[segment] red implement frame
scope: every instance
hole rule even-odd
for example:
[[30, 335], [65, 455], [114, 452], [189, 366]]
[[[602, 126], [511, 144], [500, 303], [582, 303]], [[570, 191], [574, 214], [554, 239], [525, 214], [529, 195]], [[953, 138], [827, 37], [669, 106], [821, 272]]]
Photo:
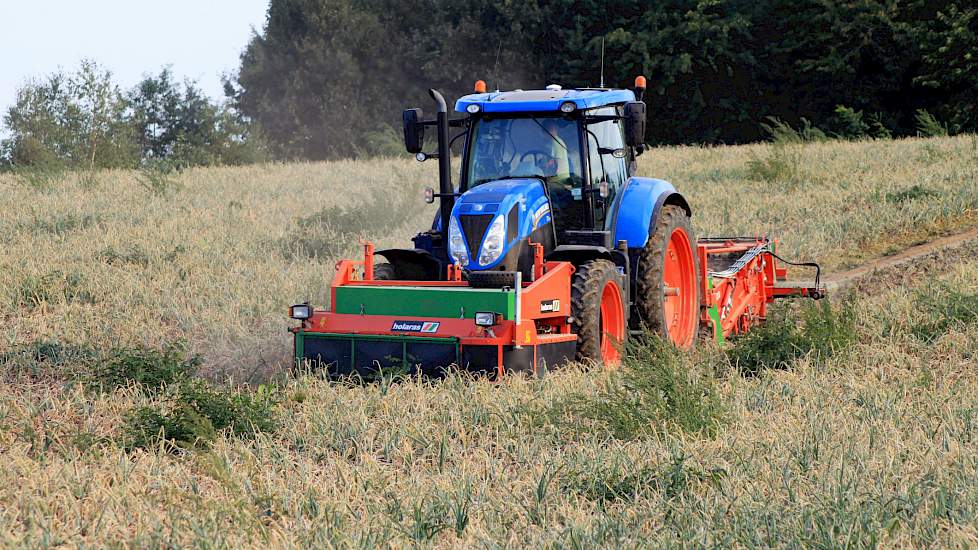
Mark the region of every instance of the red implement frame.
[[697, 250], [699, 257], [702, 304], [701, 325], [712, 327], [716, 336], [724, 338], [745, 332], [766, 319], [768, 305], [776, 299], [795, 296], [819, 299], [826, 293], [819, 280], [819, 273], [817, 264], [797, 264], [816, 268], [816, 275], [814, 283], [787, 281], [787, 269], [778, 265], [778, 259], [774, 251], [774, 243], [765, 238], [708, 238], [697, 241]]
[[[815, 283], [787, 282], [787, 268], [779, 266], [773, 243], [765, 238], [709, 238], [697, 240], [696, 247], [700, 267], [701, 327], [710, 328], [717, 339], [743, 333], [766, 319], [768, 304], [779, 298], [794, 296], [819, 298], [825, 294], [816, 271]], [[505, 319], [490, 327], [477, 327], [472, 319], [444, 318], [429, 319], [440, 323], [439, 337], [456, 338], [461, 348], [473, 346], [491, 346], [496, 348], [498, 375], [504, 374], [503, 349], [531, 347], [533, 365], [537, 364], [539, 347], [544, 345], [577, 341], [569, 323], [571, 286], [574, 269], [572, 263], [545, 261], [542, 245], [531, 243], [534, 248], [534, 264], [530, 281], [521, 281], [516, 287], [516, 314], [514, 319]], [[448, 266], [445, 281], [407, 281], [373, 280], [373, 244], [365, 241], [363, 260], [342, 260], [336, 264], [336, 272], [331, 282], [331, 303], [336, 304], [336, 289], [342, 286], [393, 286], [442, 288], [470, 286], [462, 277], [462, 269], [457, 265]], [[404, 336], [391, 330], [395, 316], [340, 314], [330, 310], [316, 310], [295, 332], [362, 335], [369, 336]], [[816, 264], [800, 264], [816, 268]]]

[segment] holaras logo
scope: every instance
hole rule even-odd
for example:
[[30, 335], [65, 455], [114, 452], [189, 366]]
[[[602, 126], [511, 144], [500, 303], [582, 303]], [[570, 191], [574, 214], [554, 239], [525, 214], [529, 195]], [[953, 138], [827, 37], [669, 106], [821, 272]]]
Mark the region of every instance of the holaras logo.
[[407, 332], [430, 333], [436, 333], [440, 326], [440, 322], [407, 321], [402, 321], [394, 321], [390, 330], [393, 332]]
[[554, 299], [550, 300], [541, 301], [540, 305], [540, 309], [541, 313], [550, 312], [560, 312], [560, 300]]

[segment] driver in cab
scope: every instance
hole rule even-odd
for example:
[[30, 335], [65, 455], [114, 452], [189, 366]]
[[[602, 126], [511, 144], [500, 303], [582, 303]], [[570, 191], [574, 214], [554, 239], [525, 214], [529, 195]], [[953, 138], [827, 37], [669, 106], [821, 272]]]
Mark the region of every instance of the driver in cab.
[[567, 182], [570, 178], [570, 165], [568, 155], [568, 148], [565, 142], [559, 135], [559, 126], [556, 119], [545, 119], [542, 125], [552, 139], [548, 143], [548, 153], [550, 158], [543, 163], [544, 176], [551, 182]]

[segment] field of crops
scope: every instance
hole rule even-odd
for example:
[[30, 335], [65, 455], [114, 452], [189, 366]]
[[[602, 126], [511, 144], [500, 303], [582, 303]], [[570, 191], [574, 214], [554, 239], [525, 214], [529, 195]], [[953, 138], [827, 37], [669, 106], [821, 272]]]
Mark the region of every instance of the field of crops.
[[[210, 547], [431, 545], [445, 547], [743, 546], [978, 546], [978, 376], [974, 370], [978, 353], [978, 245], [862, 284], [847, 302], [836, 296], [831, 310], [792, 308], [786, 320], [776, 320], [756, 338], [722, 350], [706, 345], [689, 357], [651, 346], [637, 351], [618, 374], [574, 366], [538, 382], [515, 378], [496, 385], [459, 376], [443, 381], [387, 380], [365, 386], [347, 386], [285, 374], [291, 350], [285, 307], [307, 299], [322, 305], [335, 259], [355, 253], [361, 236], [382, 246], [401, 245], [429, 224], [435, 209], [422, 202], [422, 187], [435, 184], [436, 165], [400, 159], [188, 170], [165, 181], [129, 171], [42, 178], [0, 176], [0, 473], [0, 544], [14, 546], [96, 545]], [[821, 261], [830, 273], [978, 223], [978, 138], [955, 138], [657, 149], [640, 158], [641, 173], [672, 180], [691, 202], [698, 235], [767, 234], [780, 239], [782, 256]]]

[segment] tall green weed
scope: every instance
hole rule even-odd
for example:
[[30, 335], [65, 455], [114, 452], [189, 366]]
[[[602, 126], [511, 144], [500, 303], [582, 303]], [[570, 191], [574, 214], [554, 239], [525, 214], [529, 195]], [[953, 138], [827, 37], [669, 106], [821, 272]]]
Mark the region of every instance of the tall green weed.
[[801, 323], [797, 321], [796, 314], [787, 306], [773, 307], [769, 310], [766, 322], [737, 337], [726, 353], [728, 359], [733, 366], [746, 373], [756, 373], [764, 369], [785, 368], [792, 362], [807, 355], [819, 363], [855, 342], [856, 315], [853, 302], [846, 302], [836, 309], [826, 300], [819, 303], [807, 303], [801, 307]]

